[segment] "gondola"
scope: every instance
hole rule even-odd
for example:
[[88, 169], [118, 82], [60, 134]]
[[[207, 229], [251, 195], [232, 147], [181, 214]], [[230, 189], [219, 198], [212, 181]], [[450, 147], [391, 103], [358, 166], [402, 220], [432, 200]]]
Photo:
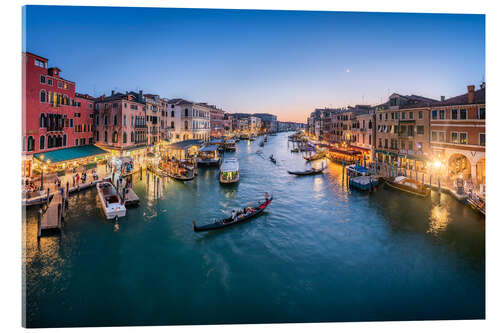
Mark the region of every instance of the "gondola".
[[308, 161], [310, 162], [312, 161], [321, 159], [325, 157], [325, 153], [324, 152], [320, 152], [310, 156], [304, 156], [303, 158]]
[[272, 163], [276, 164], [276, 162], [277, 162], [275, 158], [271, 155], [269, 158]]
[[396, 189], [418, 196], [423, 197], [427, 197], [430, 193], [430, 189], [423, 184], [415, 180], [402, 176], [398, 176], [396, 177], [387, 179], [385, 183], [390, 187]]
[[261, 141], [259, 144], [260, 147], [263, 147], [264, 145], [264, 141]]
[[219, 220], [213, 223], [202, 226], [197, 226], [195, 221], [192, 222], [194, 232], [198, 232], [214, 230], [224, 228], [233, 225], [243, 223], [262, 213], [265, 209], [271, 202], [273, 198], [271, 197], [258, 205], [258, 206], [253, 207], [253, 212], [245, 216], [241, 216], [235, 220], [231, 217]]
[[288, 173], [294, 175], [300, 176], [309, 175], [314, 175], [322, 173], [326, 167], [322, 167], [321, 169], [312, 168], [304, 171], [292, 171], [288, 170]]

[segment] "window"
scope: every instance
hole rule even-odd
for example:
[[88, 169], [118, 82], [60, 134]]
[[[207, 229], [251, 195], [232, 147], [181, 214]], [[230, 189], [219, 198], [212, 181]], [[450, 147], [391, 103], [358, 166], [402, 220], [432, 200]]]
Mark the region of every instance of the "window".
[[445, 142], [445, 132], [439, 132], [439, 141], [441, 142]]
[[132, 130], [130, 138], [130, 142], [133, 143], [135, 142], [134, 133]]
[[65, 133], [63, 136], [63, 146], [66, 146], [67, 139], [67, 135]]
[[99, 141], [99, 131], [97, 131], [95, 132], [96, 136], [96, 141]]
[[117, 131], [115, 131], [113, 132], [112, 141], [113, 143], [117, 143], [118, 141], [118, 135]]
[[423, 119], [423, 111], [419, 111], [418, 113], [418, 117], [419, 119]]
[[57, 83], [58, 88], [63, 88], [64, 86], [63, 82], [59, 81]]
[[75, 144], [73, 145], [78, 146], [78, 139], [75, 139]]
[[467, 144], [467, 133], [460, 133], [460, 144]]
[[481, 146], [485, 146], [485, 143], [486, 137], [484, 133], [480, 133], [479, 136], [479, 143]]
[[104, 115], [104, 125], [108, 125], [108, 116], [106, 115]]
[[41, 67], [42, 68], [46, 68], [46, 63], [37, 59], [35, 59], [34, 62], [35, 66]]
[[451, 143], [458, 143], [458, 133], [456, 132], [451, 132]]
[[186, 107], [185, 112], [185, 117], [188, 117], [188, 110]]
[[[175, 112], [173, 109], [171, 112], [171, 117], [174, 117], [175, 116]], [[172, 106], [173, 108], [173, 105]]]
[[401, 115], [401, 119], [404, 119], [402, 120], [406, 119], [406, 112], [402, 112]]
[[71, 117], [70, 122], [70, 126], [72, 129], [73, 125], [73, 120]]
[[40, 95], [40, 102], [44, 102], [48, 101], [46, 99], [46, 92], [43, 90], [41, 90]]
[[127, 143], [127, 136], [126, 132], [123, 132], [123, 142], [124, 144]]
[[408, 125], [407, 131], [407, 135], [410, 137], [412, 137], [414, 133], [414, 129], [413, 125]]
[[463, 120], [467, 119], [467, 113], [466, 109], [461, 109], [460, 112], [460, 119]]
[[113, 120], [113, 125], [115, 125], [116, 127], [117, 123], [117, 115], [114, 115]]
[[43, 75], [41, 75], [40, 78], [40, 83], [45, 84], [46, 82], [46, 77]]
[[445, 119], [445, 110], [439, 110], [439, 118], [440, 120]]
[[413, 150], [413, 141], [409, 141], [408, 144], [408, 148], [409, 150]]
[[43, 150], [45, 146], [45, 136], [41, 135], [43, 136], [40, 136], [40, 146], [39, 144], [40, 150]]
[[432, 119], [437, 119], [437, 110], [432, 110]]
[[96, 114], [95, 119], [96, 125], [99, 125], [99, 116], [100, 115]]
[[453, 120], [457, 120], [458, 118], [458, 110], [456, 109], [452, 109], [451, 119]]
[[171, 129], [174, 129], [175, 128], [174, 123], [174, 121], [172, 121], [171, 124]]
[[388, 148], [388, 139], [385, 139], [384, 146], [386, 148]]
[[424, 133], [424, 126], [422, 125], [417, 125], [417, 134], [419, 135], [423, 135]]
[[395, 119], [394, 114], [394, 112], [391, 112], [391, 119], [394, 120]]
[[437, 132], [433, 131], [431, 133], [431, 141], [437, 141]]
[[[118, 106], [118, 103], [113, 103], [112, 107], [115, 108], [119, 107]], [[126, 103], [125, 106], [126, 108]]]
[[409, 119], [413, 119], [413, 112], [409, 112]]
[[106, 142], [107, 144], [108, 140], [108, 135], [106, 134], [108, 134], [106, 130], [104, 133], [104, 142]]
[[80, 141], [80, 145], [85, 145], [85, 140], [86, 142], [85, 138], [81, 138]]
[[485, 119], [485, 108], [480, 108], [479, 110], [478, 119]]
[[388, 120], [388, 113], [385, 113], [385, 120]]
[[184, 125], [185, 130], [188, 130], [188, 121], [186, 121], [185, 120]]
[[47, 84], [51, 86], [53, 85], [53, 80], [49, 78], [47, 81]]
[[123, 126], [126, 126], [126, 115], [124, 115], [123, 118]]
[[405, 144], [405, 143], [403, 140], [401, 143], [401, 149], [406, 149]]
[[382, 113], [380, 113], [379, 116], [379, 120], [382, 120]]

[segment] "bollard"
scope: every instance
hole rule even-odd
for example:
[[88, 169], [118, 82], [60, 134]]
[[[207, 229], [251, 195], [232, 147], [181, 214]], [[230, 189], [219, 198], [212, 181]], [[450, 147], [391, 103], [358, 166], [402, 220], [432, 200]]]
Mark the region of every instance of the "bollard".
[[38, 229], [37, 238], [39, 239], [41, 236], [41, 226], [42, 214], [42, 210], [40, 207], [38, 214], [39, 212], [38, 217]]

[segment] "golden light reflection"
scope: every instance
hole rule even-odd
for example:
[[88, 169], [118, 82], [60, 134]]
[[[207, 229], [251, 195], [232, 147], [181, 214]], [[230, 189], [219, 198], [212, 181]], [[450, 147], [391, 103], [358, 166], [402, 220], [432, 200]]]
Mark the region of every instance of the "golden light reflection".
[[448, 209], [441, 205], [437, 205], [432, 208], [430, 216], [429, 228], [426, 232], [436, 235], [441, 232], [445, 230], [450, 222], [450, 213]]

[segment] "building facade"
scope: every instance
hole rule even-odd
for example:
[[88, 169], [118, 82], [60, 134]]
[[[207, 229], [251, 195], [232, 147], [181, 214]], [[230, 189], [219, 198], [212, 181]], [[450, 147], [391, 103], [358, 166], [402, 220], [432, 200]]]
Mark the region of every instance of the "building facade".
[[92, 121], [90, 117], [92, 110], [88, 109], [87, 99], [75, 96], [75, 83], [64, 78], [60, 75], [61, 71], [58, 67], [48, 67], [48, 59], [29, 52], [22, 52], [22, 74], [23, 78], [22, 95], [22, 110], [23, 114], [22, 121], [22, 171], [24, 176], [31, 176], [33, 169], [33, 155], [63, 148], [69, 148], [79, 144], [87, 145], [92, 142]]
[[485, 120], [486, 116], [485, 97], [485, 83], [476, 91], [474, 85], [469, 85], [465, 94], [440, 101], [433, 104], [430, 113], [430, 146], [434, 158], [447, 170], [449, 179], [462, 178], [476, 185], [484, 187], [485, 181], [485, 162], [486, 128]]
[[167, 123], [171, 132], [171, 141], [175, 142], [192, 139], [197, 139], [205, 141], [209, 141], [210, 137], [210, 109], [207, 105], [199, 104], [182, 99], [172, 99], [168, 101]]

